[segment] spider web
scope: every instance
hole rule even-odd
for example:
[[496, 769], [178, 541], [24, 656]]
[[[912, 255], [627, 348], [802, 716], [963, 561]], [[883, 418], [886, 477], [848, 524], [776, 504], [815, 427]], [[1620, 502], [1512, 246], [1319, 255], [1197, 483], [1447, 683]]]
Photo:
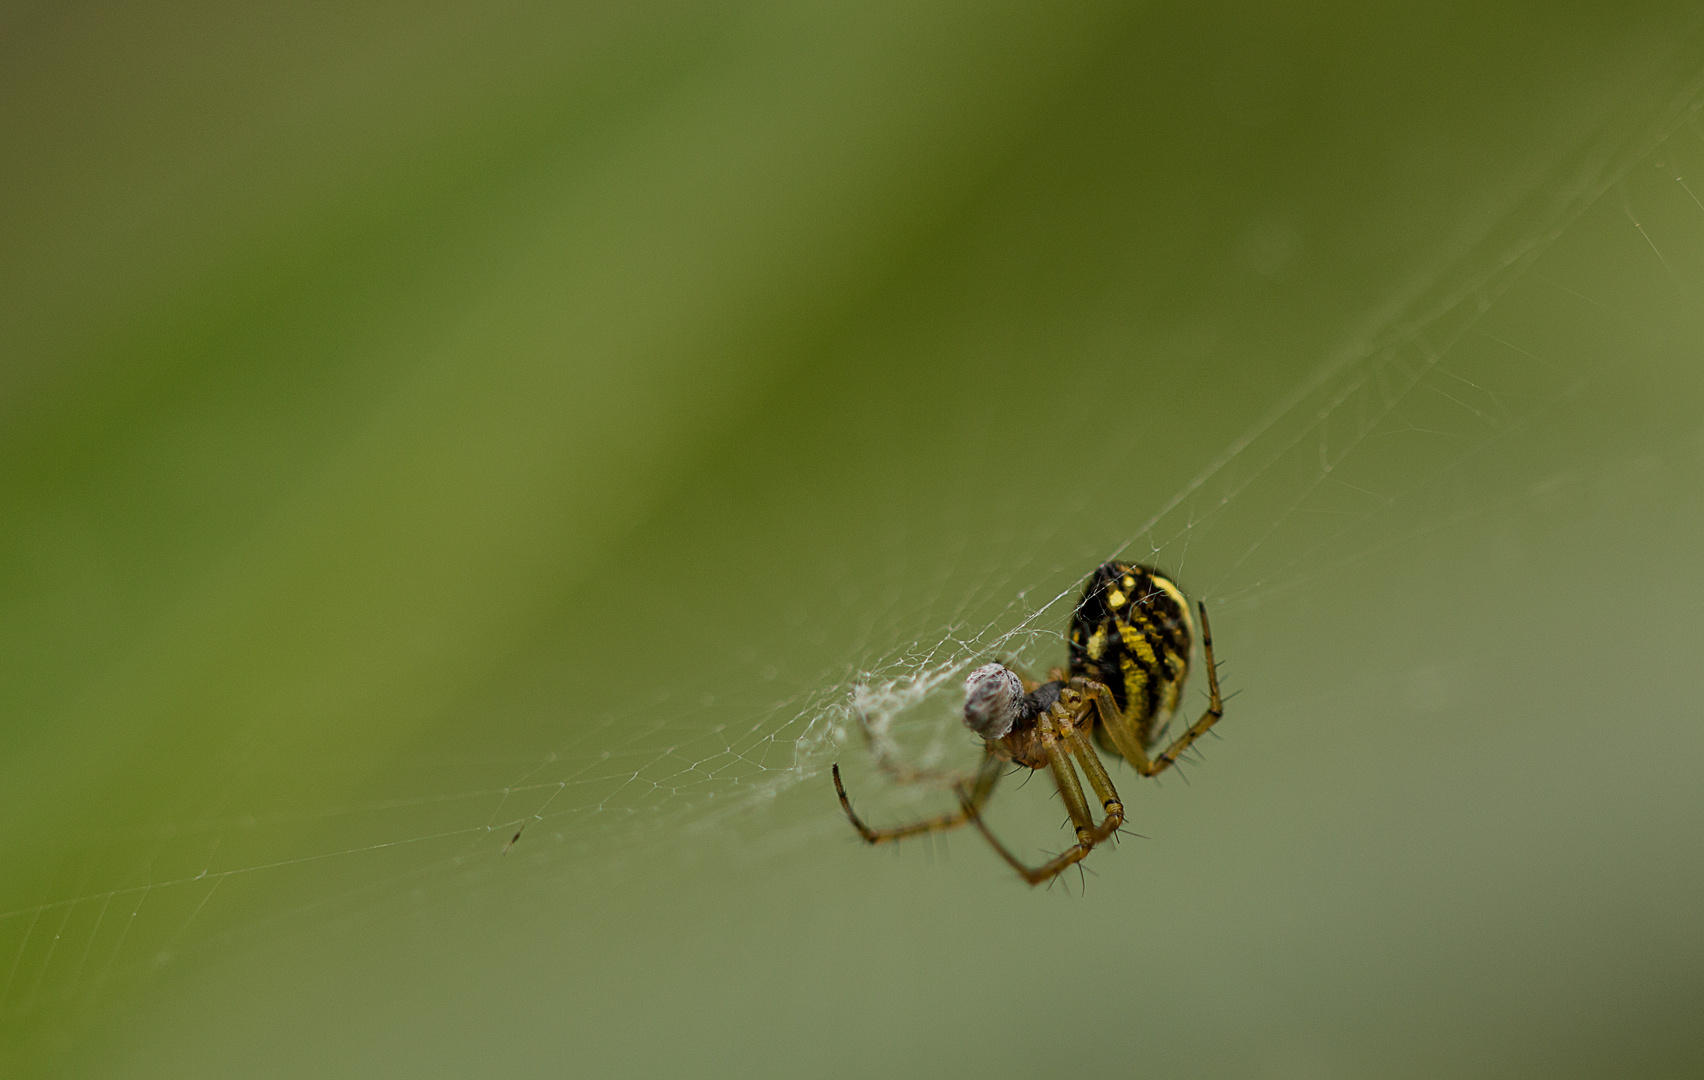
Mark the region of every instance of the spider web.
[[[985, 488], [927, 489], [935, 520], [978, 524], [957, 546], [909, 545], [902, 513], [864, 515], [875, 536], [866, 559], [802, 576], [820, 591], [809, 604], [782, 602], [773, 619], [812, 661], [782, 660], [758, 645], [704, 643], [721, 675], [680, 684], [663, 676], [555, 726], [570, 733], [541, 749], [406, 751], [381, 773], [346, 776], [335, 753], [319, 761], [325, 797], [283, 805], [187, 802], [50, 856], [57, 866], [41, 893], [0, 898], [0, 1028], [68, 1030], [116, 992], [197, 952], [219, 952], [284, 925], [417, 903], [429, 890], [477, 892], [519, 863], [547, 881], [618, 872], [683, 831], [754, 859], [796, 849], [844, 826], [829, 799], [788, 800], [803, 785], [820, 795], [829, 761], [860, 755], [856, 714], [910, 763], [959, 770], [976, 752], [955, 719], [966, 669], [1000, 656], [1040, 671], [1060, 658], [1060, 633], [1087, 567], [1113, 556], [1164, 566], [1213, 611], [1231, 691], [1237, 690], [1237, 627], [1249, 627], [1330, 581], [1426, 549], [1435, 537], [1524, 501], [1623, 476], [1641, 461], [1682, 462], [1692, 450], [1660, 429], [1629, 440], [1616, 458], [1561, 460], [1534, 432], [1574, 422], [1574, 410], [1613, 374], [1614, 355], [1586, 345], [1630, 307], [1609, 279], [1629, 266], [1668, 291], [1660, 301], [1690, 311], [1704, 287], [1704, 140], [1702, 83], [1693, 75], [1608, 117], [1594, 138], [1483, 214], [1474, 229], [1304, 375], [1263, 396], [1266, 406], [1228, 431], [1220, 424], [1161, 468], [1147, 468], [1152, 432], [1134, 419], [1077, 436], [1097, 475], [1150, 476], [1152, 515], [1130, 529], [1127, 499], [1113, 506], [1091, 487], [1069, 489], [1046, 515], [989, 514]], [[537, 711], [547, 725], [562, 701], [520, 685], [468, 707], [486, 715]], [[1583, 235], [1614, 235], [1625, 260], [1585, 280], [1565, 251]], [[1577, 320], [1550, 339], [1508, 327], [1507, 312], [1547, 304]], [[896, 814], [940, 793], [872, 790], [869, 769], [853, 766], [868, 796]], [[1174, 343], [1178, 363], [1231, 346]]]
[[[1115, 558], [1151, 563], [1190, 580], [1193, 567], [1204, 567], [1190, 594], [1232, 611], [1264, 608], [1348, 568], [1424, 544], [1430, 535], [1497, 513], [1498, 503], [1463, 494], [1469, 477], [1500, 455], [1517, 457], [1520, 443], [1605, 376], [1603, 372], [1504, 337], [1495, 309], [1514, 287], [1594, 305], [1589, 296], [1531, 269], [1588, 211], [1636, 234], [1685, 305], [1698, 294], [1694, 267], [1679, 265], [1692, 245], [1684, 233], [1653, 236], [1653, 219], [1683, 231], [1688, 204], [1704, 209], [1686, 176], [1703, 166], [1697, 80], [1664, 107], [1651, 129], [1621, 145], [1600, 144], [1557, 169], [1550, 182], [1499, 222], [1453, 265], [1377, 319], [1375, 328], [1336, 353], [1228, 444], [1129, 537], [1083, 563]], [[1060, 630], [1081, 591], [1081, 581], [1054, 573], [1031, 581], [989, 570], [987, 594], [964, 599], [965, 618], [937, 635], [865, 654], [852, 677], [788, 722], [805, 729], [791, 745], [798, 760], [759, 789], [765, 791], [816, 778], [827, 755], [840, 754], [860, 731], [878, 750], [921, 770], [936, 770], [958, 750], [951, 776], [972, 777], [978, 747], [941, 716], [955, 717], [967, 670], [995, 658], [1015, 658], [1035, 672], [1060, 661]], [[1525, 494], [1583, 482], [1544, 461], [1515, 488]], [[1080, 520], [1088, 508], [1079, 504], [1065, 520]]]

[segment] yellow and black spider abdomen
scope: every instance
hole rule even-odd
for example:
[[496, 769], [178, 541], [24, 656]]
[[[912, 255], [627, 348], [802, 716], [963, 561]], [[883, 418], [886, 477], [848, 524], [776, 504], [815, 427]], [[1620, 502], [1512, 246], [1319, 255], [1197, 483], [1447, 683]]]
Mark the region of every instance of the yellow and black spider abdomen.
[[[1187, 602], [1176, 585], [1155, 568], [1110, 560], [1090, 574], [1069, 630], [1069, 675], [1097, 680], [1109, 688], [1122, 715], [1121, 720], [1144, 748], [1151, 747], [1175, 709], [1188, 673], [1194, 625]], [[1098, 723], [1095, 728], [1096, 741], [1109, 753], [1118, 753], [1109, 734]]]

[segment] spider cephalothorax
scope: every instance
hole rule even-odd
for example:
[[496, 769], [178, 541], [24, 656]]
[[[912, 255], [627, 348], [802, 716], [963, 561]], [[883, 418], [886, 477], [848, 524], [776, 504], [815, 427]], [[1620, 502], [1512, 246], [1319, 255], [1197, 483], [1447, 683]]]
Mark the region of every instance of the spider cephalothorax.
[[[1145, 777], [1162, 772], [1221, 717], [1223, 711], [1205, 605], [1199, 605], [1203, 649], [1209, 684], [1209, 706], [1198, 721], [1156, 756], [1149, 757], [1177, 706], [1188, 671], [1195, 630], [1182, 592], [1160, 570], [1111, 560], [1091, 573], [1070, 624], [1068, 670], [1053, 669], [1047, 682], [1030, 681], [1001, 662], [989, 663], [972, 671], [966, 681], [965, 725], [984, 739], [985, 759], [975, 778], [956, 782], [960, 811], [904, 826], [872, 830], [855, 815], [835, 764], [833, 776], [843, 809], [862, 838], [873, 845], [972, 822], [1001, 856], [1032, 884], [1051, 879], [1115, 833], [1123, 822], [1123, 804], [1087, 736], [1091, 734], [1104, 751], [1120, 756]], [[1050, 769], [1073, 823], [1078, 843], [1039, 868], [1028, 868], [995, 838], [980, 813], [1007, 762], [1034, 770]], [[1103, 818], [1097, 825], [1076, 773], [1079, 768], [1102, 807]], [[878, 762], [899, 776], [903, 773], [878, 754]]]

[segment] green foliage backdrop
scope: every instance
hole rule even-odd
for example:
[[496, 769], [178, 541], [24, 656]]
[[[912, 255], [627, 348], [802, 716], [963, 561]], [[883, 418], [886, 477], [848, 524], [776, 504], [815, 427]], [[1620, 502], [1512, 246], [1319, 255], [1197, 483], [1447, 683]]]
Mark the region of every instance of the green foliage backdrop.
[[[8, 4], [0, 14], [0, 1075], [1175, 1076], [1690, 1075], [1702, 1053], [1704, 737], [1692, 672], [1704, 637], [1696, 540], [1704, 521], [1704, 131], [1695, 120], [1704, 43], [1691, 5], [932, 3]], [[1059, 660], [1060, 594], [1126, 542], [1212, 602], [1232, 711], [1185, 784], [1125, 784], [1139, 834], [1051, 892], [1025, 890], [971, 836], [873, 853], [851, 842], [822, 770], [838, 752], [869, 812], [886, 820], [940, 806], [941, 793], [887, 791], [844, 728], [853, 684], [906, 677], [1003, 640], [1038, 668]], [[996, 806], [996, 823], [1030, 852], [1061, 844], [1056, 806], [1037, 782]], [[949, 685], [906, 720], [921, 745], [960, 751]]]

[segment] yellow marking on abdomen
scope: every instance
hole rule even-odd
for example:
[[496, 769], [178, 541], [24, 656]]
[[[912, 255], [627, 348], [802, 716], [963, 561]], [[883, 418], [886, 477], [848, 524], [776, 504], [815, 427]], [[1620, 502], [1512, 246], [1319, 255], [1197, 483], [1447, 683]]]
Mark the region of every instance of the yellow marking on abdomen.
[[1126, 648], [1137, 656], [1143, 664], [1151, 666], [1156, 663], [1156, 656], [1141, 627], [1127, 622], [1119, 625], [1120, 636]]
[[1147, 670], [1130, 657], [1125, 656], [1121, 665], [1125, 688], [1126, 700], [1125, 717], [1140, 720], [1146, 716], [1147, 708], [1147, 698], [1146, 691], [1149, 677]]
[[1154, 575], [1152, 580], [1177, 604], [1182, 616], [1183, 621], [1189, 633], [1190, 640], [1193, 641], [1194, 632], [1190, 606], [1178, 587], [1168, 579], [1162, 576]]
[[1094, 660], [1099, 660], [1105, 651], [1106, 643], [1105, 626], [1098, 626], [1089, 639], [1086, 650], [1088, 657]]

